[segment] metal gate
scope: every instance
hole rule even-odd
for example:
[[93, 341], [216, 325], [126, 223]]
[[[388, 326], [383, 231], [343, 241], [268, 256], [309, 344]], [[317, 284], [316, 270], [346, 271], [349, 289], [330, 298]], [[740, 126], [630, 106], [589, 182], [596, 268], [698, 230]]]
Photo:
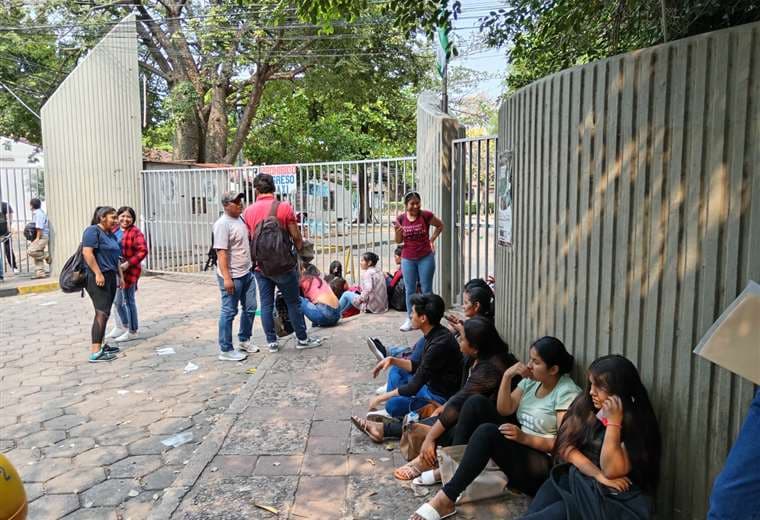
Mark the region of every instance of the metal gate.
[[10, 168], [0, 168], [0, 201], [7, 220], [7, 234], [0, 235], [0, 261], [3, 265], [3, 270], [6, 280], [14, 274], [27, 274], [33, 271], [33, 260], [26, 255], [29, 243], [23, 236], [23, 229], [32, 219], [32, 214], [29, 203], [32, 198], [40, 198], [45, 210], [45, 180], [43, 168], [12, 167]]
[[211, 243], [212, 225], [223, 211], [220, 201], [221, 194], [231, 189], [246, 193], [247, 202], [254, 199], [253, 178], [259, 173], [269, 173], [276, 179], [278, 197], [292, 204], [298, 215], [303, 236], [315, 244], [315, 265], [325, 274], [334, 259], [343, 263], [345, 277], [352, 282], [358, 281], [359, 259], [364, 251], [374, 251], [380, 258], [381, 269], [395, 272], [393, 219], [403, 210], [403, 195], [415, 186], [416, 163], [414, 157], [386, 159], [205, 169], [142, 170], [143, 209], [142, 224], [148, 243], [147, 269], [156, 272], [202, 273]]
[[461, 294], [465, 283], [472, 278], [486, 278], [493, 273], [494, 268], [496, 179], [497, 163], [497, 136], [455, 139], [452, 145], [452, 176], [451, 209], [452, 234], [451, 249], [452, 278], [450, 299], [452, 303], [461, 304]]

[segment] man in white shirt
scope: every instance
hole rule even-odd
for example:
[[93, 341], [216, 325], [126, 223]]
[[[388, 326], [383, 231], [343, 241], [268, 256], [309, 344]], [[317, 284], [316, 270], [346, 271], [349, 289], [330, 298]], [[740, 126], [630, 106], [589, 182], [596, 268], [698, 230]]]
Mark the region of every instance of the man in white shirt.
[[[217, 253], [217, 278], [221, 293], [222, 302], [218, 328], [218, 338], [220, 351], [219, 359], [225, 361], [241, 361], [247, 358], [247, 353], [254, 353], [260, 350], [251, 343], [252, 329], [257, 306], [257, 296], [255, 279], [251, 271], [252, 265], [250, 250], [248, 228], [241, 218], [243, 193], [227, 192], [222, 195], [222, 204], [225, 212], [215, 223], [213, 229], [213, 247]], [[232, 324], [238, 310], [238, 302], [242, 310], [238, 337], [239, 341], [238, 350], [234, 350], [232, 343]]]

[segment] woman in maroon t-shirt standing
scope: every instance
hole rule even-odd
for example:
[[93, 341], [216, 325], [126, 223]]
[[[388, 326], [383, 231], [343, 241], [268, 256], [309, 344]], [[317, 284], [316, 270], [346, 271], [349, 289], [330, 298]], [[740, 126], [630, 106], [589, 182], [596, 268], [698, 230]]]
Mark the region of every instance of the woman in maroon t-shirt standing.
[[[398, 216], [394, 223], [396, 243], [403, 243], [401, 268], [406, 291], [406, 305], [408, 317], [404, 324], [400, 327], [401, 331], [411, 331], [411, 322], [409, 318], [411, 311], [411, 296], [415, 294], [418, 280], [423, 294], [432, 292], [432, 283], [435, 270], [434, 242], [444, 229], [444, 223], [430, 211], [421, 209], [421, 198], [418, 192], [413, 191], [404, 195], [405, 212]], [[429, 229], [431, 225], [436, 229], [431, 237]]]

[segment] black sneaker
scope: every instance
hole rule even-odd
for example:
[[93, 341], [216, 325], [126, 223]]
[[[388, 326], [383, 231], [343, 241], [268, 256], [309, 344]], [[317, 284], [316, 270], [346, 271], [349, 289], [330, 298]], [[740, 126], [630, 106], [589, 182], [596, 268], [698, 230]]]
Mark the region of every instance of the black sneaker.
[[381, 343], [379, 339], [372, 337], [367, 337], [367, 343], [371, 353], [380, 361], [386, 357], [387, 357], [387, 351], [383, 344]]
[[101, 349], [107, 353], [116, 353], [120, 352], [120, 347], [115, 345], [105, 344]]
[[88, 359], [89, 363], [93, 363], [111, 361], [115, 360], [117, 356], [111, 352], [107, 352], [102, 348], [96, 353], [91, 353]]

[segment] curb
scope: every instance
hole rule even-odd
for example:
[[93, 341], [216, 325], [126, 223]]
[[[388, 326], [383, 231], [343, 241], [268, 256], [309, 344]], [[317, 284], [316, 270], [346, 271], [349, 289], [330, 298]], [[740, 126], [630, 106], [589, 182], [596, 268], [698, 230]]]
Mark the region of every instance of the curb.
[[48, 281], [30, 285], [25, 285], [17, 287], [0, 289], [0, 297], [8, 297], [20, 295], [51, 292], [59, 289], [59, 283], [56, 281]]
[[250, 376], [241, 389], [239, 394], [217, 422], [211, 432], [207, 435], [183, 470], [169, 487], [164, 490], [162, 498], [151, 512], [147, 520], [165, 520], [170, 518], [207, 466], [219, 452], [229, 432], [241, 413], [243, 413], [259, 383], [266, 373], [276, 362], [277, 356], [268, 356], [258, 365], [256, 373]]

